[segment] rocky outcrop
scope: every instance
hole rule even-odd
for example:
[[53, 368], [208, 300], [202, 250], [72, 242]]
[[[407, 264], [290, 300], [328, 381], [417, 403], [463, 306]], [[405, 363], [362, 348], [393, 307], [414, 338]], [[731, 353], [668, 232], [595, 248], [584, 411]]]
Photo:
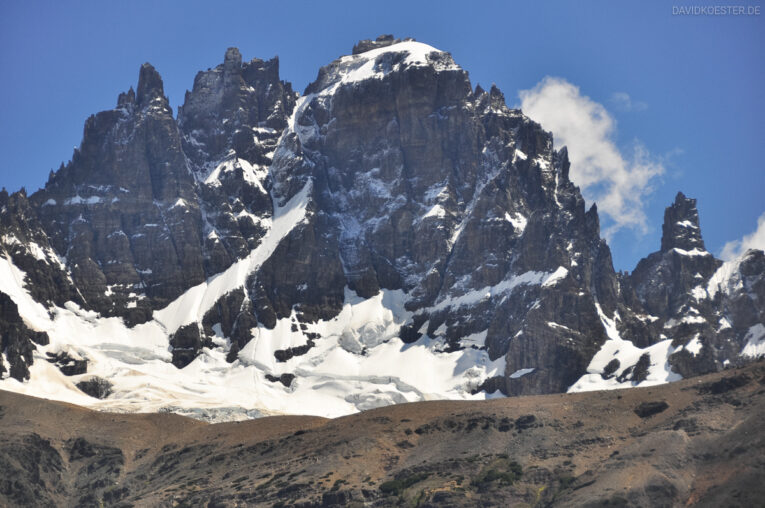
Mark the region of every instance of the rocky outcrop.
[[224, 62], [213, 69], [199, 72], [195, 78], [192, 90], [186, 92], [184, 105], [179, 109], [178, 121], [184, 136], [184, 150], [198, 168], [222, 160], [233, 150], [238, 158], [249, 160], [250, 164], [269, 165], [270, 156], [294, 106], [297, 94], [293, 92], [289, 83], [280, 80], [278, 57], [265, 61], [256, 58], [244, 63], [238, 48], [230, 48], [225, 52]]
[[56, 353], [47, 352], [47, 361], [53, 364], [66, 376], [72, 376], [87, 373], [87, 360], [77, 356], [70, 355], [70, 353], [65, 351], [60, 351]]
[[108, 397], [112, 392], [113, 385], [108, 380], [95, 376], [78, 382], [76, 385], [80, 390], [88, 395], [97, 399], [103, 399]]
[[183, 327], [174, 333], [170, 340], [170, 345], [172, 352], [172, 362], [177, 368], [182, 368], [189, 364], [199, 353], [202, 347], [209, 347], [213, 345], [209, 339], [204, 339], [200, 334], [199, 326], [194, 323]]
[[738, 364], [745, 360], [765, 356], [765, 254], [762, 250], [750, 249], [741, 258], [724, 263], [711, 278], [707, 286], [707, 295], [712, 305], [718, 308], [716, 344], [721, 343], [725, 338], [730, 349], [738, 348], [739, 355], [732, 355], [723, 360], [725, 366]]
[[665, 209], [664, 220], [662, 228], [661, 252], [665, 253], [674, 249], [689, 251], [696, 249], [702, 252], [706, 251], [702, 237], [699, 222], [699, 217], [695, 199], [687, 198], [682, 192], [678, 192], [673, 204]]
[[734, 341], [729, 329], [721, 326], [720, 319], [722, 315], [720, 305], [708, 297], [709, 280], [723, 263], [706, 250], [702, 239], [696, 201], [678, 193], [674, 203], [666, 209], [660, 250], [642, 259], [624, 285], [635, 294], [635, 301], [628, 299], [635, 309], [643, 309], [650, 324], [642, 333], [650, 337], [653, 342], [669, 337], [677, 351], [670, 357], [670, 362], [675, 370], [685, 377], [718, 370], [738, 356], [741, 350], [741, 343]]
[[719, 269], [712, 278], [708, 286], [708, 295], [721, 304], [724, 316], [732, 326], [733, 322], [740, 329], [749, 328], [765, 322], [765, 306], [761, 303], [765, 301], [765, 254], [762, 250], [750, 249], [740, 259], [727, 263]]
[[37, 210], [33, 207], [24, 189], [9, 195], [4, 188], [0, 191], [0, 257], [4, 257], [25, 274], [25, 288], [35, 300], [44, 304], [62, 306], [69, 300], [80, 305], [84, 303], [79, 292], [70, 276], [69, 271], [64, 261], [52, 247], [48, 236], [38, 218]]
[[[371, 50], [385, 47], [402, 42], [402, 39], [398, 39], [389, 34], [379, 36], [374, 40], [366, 39], [360, 41], [353, 46], [352, 55], [360, 54]], [[405, 38], [404, 41], [409, 41], [414, 40], [411, 38]]]
[[81, 145], [69, 163], [52, 176], [46, 186], [31, 198], [54, 249], [66, 258], [71, 275], [87, 306], [105, 315], [120, 315], [130, 323], [142, 322], [150, 317], [152, 309], [162, 305], [189, 287], [205, 279], [202, 251], [201, 217], [194, 180], [182, 149], [180, 135], [163, 89], [161, 77], [151, 65], [145, 63], [140, 69], [137, 93], [122, 94], [116, 109], [99, 113], [87, 119]]
[[705, 249], [701, 235], [696, 200], [687, 198], [679, 192], [673, 205], [666, 209], [660, 251], [652, 254], [640, 261], [630, 277], [630, 285], [635, 291], [639, 301], [649, 313], [664, 320], [672, 318], [682, 318], [681, 314], [696, 304], [693, 300], [693, 289], [700, 286], [704, 287], [721, 263]]
[[48, 337], [46, 333], [30, 330], [19, 316], [17, 305], [4, 293], [0, 291], [0, 380], [7, 375], [19, 381], [28, 380], [30, 375], [28, 367], [33, 364], [33, 352], [35, 348], [35, 344], [44, 345], [48, 344]]
[[256, 58], [244, 63], [238, 48], [229, 48], [225, 53], [224, 63], [210, 70], [198, 73], [191, 91], [186, 93], [184, 105], [179, 109], [178, 122], [183, 138], [183, 148], [199, 183], [199, 196], [206, 223], [204, 229], [205, 262], [208, 273], [218, 273], [256, 247], [269, 228], [273, 207], [269, 193], [270, 185], [268, 169], [279, 138], [294, 107], [297, 94], [292, 91], [290, 84], [280, 80], [278, 57], [265, 61]]

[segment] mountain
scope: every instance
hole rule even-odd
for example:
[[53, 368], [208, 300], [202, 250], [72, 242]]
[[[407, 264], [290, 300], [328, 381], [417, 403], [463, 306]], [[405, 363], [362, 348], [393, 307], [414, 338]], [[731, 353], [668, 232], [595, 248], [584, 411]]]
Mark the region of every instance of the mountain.
[[571, 178], [567, 148], [554, 148], [553, 136], [518, 110], [508, 108], [500, 89], [475, 87], [449, 54], [410, 39], [383, 36], [354, 45], [353, 53], [325, 65], [301, 96], [280, 78], [278, 59], [244, 61], [236, 48], [227, 49], [222, 65], [198, 74], [175, 118], [165, 95], [161, 76], [149, 63], [141, 66], [137, 88], [119, 95], [116, 108], [88, 118], [80, 147], [39, 192], [0, 193], [0, 266], [3, 351], [0, 388], [116, 411], [170, 410], [215, 420], [282, 412], [334, 416], [394, 403], [441, 398], [474, 399], [658, 384], [738, 365], [765, 353], [765, 254], [751, 250], [738, 260], [723, 264], [704, 248], [695, 201], [680, 193], [665, 214], [661, 250], [640, 261], [632, 273], [616, 273], [607, 243], [601, 238], [597, 206], [588, 207]]
[[209, 424], [172, 414], [108, 414], [0, 390], [0, 504], [11, 506], [294, 506], [298, 507], [363, 506], [383, 507], [396, 506], [759, 506], [763, 497], [763, 423], [765, 366], [761, 360], [749, 366], [661, 386], [606, 392], [536, 396], [475, 402], [433, 401], [390, 406], [331, 420], [308, 416], [275, 416], [234, 423]]

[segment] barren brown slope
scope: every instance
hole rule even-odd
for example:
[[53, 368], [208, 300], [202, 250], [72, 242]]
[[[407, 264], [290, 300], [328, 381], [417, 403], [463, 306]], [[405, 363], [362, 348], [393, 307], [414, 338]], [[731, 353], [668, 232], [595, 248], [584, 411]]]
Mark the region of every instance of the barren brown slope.
[[761, 506], [765, 497], [765, 411], [765, 361], [747, 367], [658, 387], [594, 393], [509, 398], [483, 402], [429, 402], [392, 406], [333, 420], [310, 417], [271, 417], [240, 423], [210, 425], [171, 414], [130, 415], [101, 413], [55, 402], [0, 391], [0, 506], [329, 506], [334, 505], [403, 506]]

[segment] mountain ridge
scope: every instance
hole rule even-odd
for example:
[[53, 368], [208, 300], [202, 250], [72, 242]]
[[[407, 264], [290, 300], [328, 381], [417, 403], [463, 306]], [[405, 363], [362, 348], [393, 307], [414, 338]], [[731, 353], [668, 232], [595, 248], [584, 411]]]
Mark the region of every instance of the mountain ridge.
[[[227, 402], [244, 411], [331, 407], [331, 415], [398, 402], [436, 398], [467, 398], [561, 392], [659, 383], [722, 369], [765, 354], [765, 263], [762, 251], [749, 251], [739, 261], [723, 264], [704, 249], [695, 201], [680, 194], [666, 212], [660, 250], [643, 259], [632, 273], [615, 273], [608, 244], [601, 238], [596, 205], [587, 210], [578, 187], [569, 179], [568, 149], [553, 149], [553, 136], [518, 110], [509, 109], [500, 90], [475, 87], [449, 54], [413, 40], [385, 36], [355, 45], [353, 53], [323, 67], [301, 97], [278, 74], [278, 59], [244, 62], [237, 48], [227, 49], [222, 65], [199, 73], [174, 119], [158, 72], [149, 64], [141, 65], [137, 90], [120, 94], [116, 108], [88, 118], [81, 147], [39, 192], [0, 195], [4, 292], [20, 310], [6, 319], [30, 328], [11, 335], [12, 351], [37, 351], [37, 358], [82, 358], [88, 366], [70, 382], [101, 378], [116, 386], [114, 394], [93, 404], [139, 406], [141, 388], [164, 383], [193, 412], [214, 403], [185, 392], [185, 370], [220, 383], [251, 376]], [[29, 378], [35, 354], [4, 355], [19, 382]], [[46, 369], [19, 386], [7, 379], [0, 383], [18, 391], [33, 390], [37, 375], [69, 387], [67, 377]], [[138, 361], [146, 363], [137, 386], [123, 377]], [[49, 344], [32, 345], [31, 330], [49, 335]], [[291, 405], [275, 402], [282, 395], [296, 400]], [[162, 407], [160, 392], [148, 407]], [[202, 398], [221, 396], [217, 388]], [[426, 365], [422, 376], [411, 370]], [[250, 392], [263, 400], [247, 401]]]

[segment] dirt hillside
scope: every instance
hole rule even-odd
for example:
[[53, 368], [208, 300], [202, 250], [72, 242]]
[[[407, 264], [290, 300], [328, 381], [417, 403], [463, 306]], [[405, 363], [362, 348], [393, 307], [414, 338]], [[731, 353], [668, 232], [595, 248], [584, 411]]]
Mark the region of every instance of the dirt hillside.
[[208, 424], [171, 414], [111, 414], [0, 391], [0, 506], [336, 506], [763, 506], [765, 495], [765, 361], [747, 367], [657, 387], [604, 392], [508, 398], [482, 402], [430, 402], [396, 405], [332, 420], [300, 416], [269, 417], [240, 423]]

